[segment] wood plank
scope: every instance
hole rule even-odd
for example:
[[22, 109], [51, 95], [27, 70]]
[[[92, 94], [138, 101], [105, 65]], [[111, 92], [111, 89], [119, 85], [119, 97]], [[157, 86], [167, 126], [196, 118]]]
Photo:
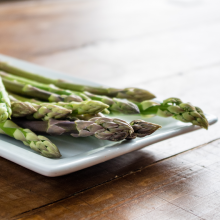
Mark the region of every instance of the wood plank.
[[[8, 218], [30, 210], [38, 208], [42, 206], [47, 206], [56, 202], [72, 196], [76, 193], [113, 180], [127, 174], [132, 173], [160, 160], [172, 155], [167, 153], [165, 154], [158, 153], [157, 149], [153, 150], [145, 149], [125, 155], [89, 168], [67, 175], [62, 177], [50, 178], [42, 176], [33, 172], [0, 157], [0, 167], [1, 179], [0, 184], [2, 189], [1, 194], [3, 199], [0, 202], [0, 207], [7, 206], [8, 208], [1, 214], [1, 218]], [[19, 200], [22, 199], [24, 205], [20, 205]], [[119, 188], [118, 192], [120, 195], [120, 190], [124, 188]], [[17, 193], [21, 193], [20, 197], [17, 196]], [[107, 196], [111, 199], [111, 194]], [[8, 197], [9, 190], [11, 195]], [[15, 199], [9, 199], [11, 198], [17, 198]], [[28, 205], [25, 205], [27, 201]]]
[[[201, 164], [197, 164], [196, 155], [203, 155], [204, 151], [209, 151], [209, 146], [211, 150], [213, 145], [220, 142], [216, 142], [198, 148], [195, 150], [180, 154], [176, 156], [149, 166], [139, 172], [134, 173], [88, 190], [64, 200], [43, 208], [21, 215], [19, 220], [34, 219], [47, 219], [49, 218], [58, 219], [53, 212], [66, 213], [59, 216], [68, 219], [144, 219], [148, 218], [153, 219], [200, 219], [211, 214], [214, 209], [214, 215], [218, 215], [219, 211], [218, 207], [220, 202], [219, 197], [220, 175], [210, 171]], [[189, 161], [188, 157], [192, 157], [194, 157], [194, 161]], [[216, 154], [210, 154], [215, 158]], [[205, 160], [210, 161], [208, 157]], [[219, 161], [212, 164], [219, 163]]]
[[[150, 87], [151, 82], [156, 82], [168, 78], [177, 75], [180, 79], [182, 74], [190, 74], [193, 70], [212, 67], [219, 65], [220, 50], [219, 33], [220, 23], [215, 23], [208, 26], [205, 24], [195, 28], [195, 27], [184, 30], [176, 30], [171, 32], [167, 32], [156, 35], [145, 36], [134, 39], [130, 39], [122, 41], [111, 42], [107, 42], [89, 46], [75, 50], [54, 53], [49, 55], [30, 58], [30, 61], [78, 77], [94, 81], [109, 86], [114, 85], [115, 87], [138, 86], [142, 88], [146, 88], [158, 95], [164, 92], [158, 86]], [[191, 85], [186, 84], [188, 89]], [[174, 90], [175, 94], [179, 91]], [[169, 91], [174, 87], [170, 87]], [[54, 62], [55, 59], [59, 62]]]
[[[135, 0], [108, 0], [104, 2], [100, 0], [84, 1], [75, 1], [66, 0], [62, 1], [27, 1], [19, 3], [1, 4], [0, 13], [0, 27], [5, 31], [1, 31], [0, 36], [1, 41], [0, 50], [3, 53], [20, 58], [30, 59], [30, 57], [60, 51], [89, 46], [96, 47], [96, 45], [104, 45], [113, 42], [126, 42], [128, 38], [129, 40], [140, 38], [152, 35], [156, 36], [161, 33], [184, 29], [194, 28], [201, 25], [212, 24], [219, 21], [219, 12], [218, 14], [219, 0], [210, 1], [206, 0], [198, 3], [189, 1], [181, 4], [175, 1], [170, 1], [166, 2], [159, 0], [151, 2], [142, 0], [137, 4]], [[149, 51], [150, 57], [154, 57], [156, 53]], [[117, 54], [125, 48], [116, 48]], [[134, 71], [140, 71], [140, 69], [134, 66]]]

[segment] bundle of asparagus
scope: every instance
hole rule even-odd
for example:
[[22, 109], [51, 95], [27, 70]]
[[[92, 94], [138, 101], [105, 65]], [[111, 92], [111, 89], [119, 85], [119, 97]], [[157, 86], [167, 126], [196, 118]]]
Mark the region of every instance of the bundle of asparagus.
[[[44, 121], [28, 121], [23, 118], [20, 120], [12, 119], [17, 123], [23, 127], [28, 128], [36, 132], [47, 133], [51, 135], [59, 135], [63, 134], [68, 133], [75, 137], [84, 137], [93, 135], [99, 139], [111, 140], [112, 141], [119, 141], [125, 139], [133, 139], [137, 137], [143, 137], [152, 133], [161, 127], [159, 125], [147, 122], [141, 120], [137, 120], [133, 121], [129, 124], [122, 120], [118, 119], [111, 119], [103, 116], [101, 117], [96, 117], [97, 113], [97, 105], [95, 109], [92, 107], [88, 108], [89, 105], [83, 103], [87, 102], [96, 103], [100, 104], [100, 102], [94, 101], [87, 101], [79, 103], [57, 103], [54, 105], [49, 103], [45, 103], [37, 102], [39, 104], [28, 102], [22, 102], [17, 100], [16, 98], [21, 99], [20, 96], [12, 94], [15, 96], [9, 96], [12, 100], [12, 117], [17, 118], [26, 117], [30, 119], [30, 115], [34, 119], [40, 119]], [[72, 118], [67, 115], [71, 113], [72, 116], [75, 112], [75, 121], [62, 120], [53, 120], [51, 119]], [[78, 120], [79, 116], [84, 115], [90, 115], [91, 119], [87, 121], [85, 120]], [[30, 99], [21, 98], [26, 101], [31, 101]], [[71, 112], [66, 112], [65, 110], [69, 111]], [[75, 130], [78, 133], [74, 133]], [[73, 108], [74, 104], [76, 106]]]
[[82, 92], [87, 91], [95, 94], [102, 95], [106, 95], [111, 97], [124, 98], [139, 102], [151, 99], [156, 97], [153, 94], [146, 90], [135, 88], [131, 88], [119, 89], [113, 88], [95, 87], [84, 85], [75, 84], [70, 82], [58, 79], [52, 79], [36, 74], [27, 72], [9, 64], [4, 62], [0, 62], [0, 70], [19, 76], [39, 82], [47, 84], [53, 84], [58, 87], [61, 88], [69, 90]]
[[[156, 115], [162, 117], [172, 117], [183, 122], [189, 122], [193, 124], [193, 125], [197, 125], [203, 128], [208, 129], [208, 122], [202, 110], [198, 107], [194, 107], [192, 104], [188, 103], [183, 103], [180, 99], [176, 98], [168, 98], [161, 103], [151, 100], [144, 101], [140, 103], [136, 103], [140, 112], [141, 115], [145, 116], [152, 117]], [[21, 101], [36, 102], [42, 105], [43, 104], [42, 102], [31, 99], [29, 99], [16, 95], [13, 94], [14, 97]], [[69, 108], [67, 106], [72, 104], [68, 103], [63, 103], [62, 104], [58, 104], [58, 105]], [[92, 113], [88, 113], [86, 114], [90, 114]], [[69, 119], [71, 118], [70, 116]]]
[[140, 112], [137, 106], [133, 103], [127, 100], [120, 99], [116, 98], [112, 98], [105, 96], [98, 95], [87, 92], [79, 92], [61, 89], [52, 84], [45, 84], [21, 77], [15, 76], [4, 72], [0, 72], [0, 75], [3, 79], [3, 81], [7, 90], [15, 93], [40, 99], [44, 101], [55, 102], [63, 101], [67, 102], [74, 101], [83, 101], [76, 98], [82, 98], [84, 101], [92, 99], [93, 100], [100, 101], [105, 104], [109, 105], [109, 110], [112, 112], [127, 114], [139, 114]]
[[[148, 92], [136, 89], [132, 90], [135, 94], [131, 93], [133, 98], [128, 97], [130, 93], [125, 89], [127, 93], [126, 97], [134, 102], [133, 103], [125, 99], [113, 98], [107, 96], [99, 95], [100, 93], [96, 91], [102, 88], [97, 88], [95, 90], [93, 86], [93, 92], [97, 94], [92, 94], [90, 89], [86, 89], [87, 87], [82, 85], [78, 85], [70, 83], [62, 83], [62, 90], [54, 85], [59, 84], [60, 80], [51, 79], [19, 69], [9, 64], [0, 61], [0, 70], [6, 71], [12, 74], [1, 72], [0, 73], [4, 81], [9, 81], [19, 83], [23, 85], [23, 87], [28, 86], [36, 87], [37, 89], [41, 89], [45, 91], [52, 91], [51, 88], [55, 88], [53, 92], [64, 95], [68, 93], [70, 95], [73, 91], [67, 90], [81, 87], [83, 92], [78, 92], [78, 95], [82, 94], [91, 99], [99, 101], [108, 105], [110, 112], [114, 113], [133, 114], [137, 114], [141, 113], [141, 115], [146, 116], [152, 116], [156, 115], [162, 117], [172, 117], [183, 122], [188, 122], [206, 129], [208, 128], [208, 123], [205, 117], [203, 112], [200, 108], [196, 107], [189, 103], [182, 103], [181, 99], [175, 98], [170, 98], [165, 100], [161, 103], [159, 103], [149, 100], [155, 97], [155, 96]], [[115, 94], [116, 97], [123, 97], [119, 91], [120, 95]], [[143, 99], [144, 95], [148, 94], [148, 96]], [[15, 88], [13, 91], [19, 93]], [[32, 95], [32, 97], [38, 98], [38, 97]], [[178, 101], [169, 101], [171, 100], [180, 100]], [[112, 94], [108, 96], [113, 96]], [[35, 81], [31, 80], [34, 79]]]
[[[183, 122], [188, 122], [206, 129], [208, 129], [208, 122], [202, 110], [189, 103], [183, 103], [179, 98], [170, 98], [165, 100], [161, 103], [151, 100], [156, 97], [146, 90], [135, 88], [116, 89], [114, 88], [94, 87], [85, 85], [80, 85], [65, 81], [47, 78], [43, 76], [28, 72], [6, 63], [0, 61], [0, 79], [2, 76], [2, 81], [0, 81], [0, 132], [6, 134], [19, 140], [44, 156], [57, 158], [61, 156], [58, 149], [46, 138], [42, 136], [37, 136], [33, 132], [55, 135], [67, 134], [76, 137], [82, 137], [93, 136], [99, 139], [113, 141], [129, 140], [139, 137], [144, 137], [153, 133], [162, 126], [141, 120], [134, 120], [129, 123], [117, 118], [108, 118], [100, 112], [106, 113], [135, 114], [140, 114], [144, 116], [149, 116], [172, 117]], [[10, 93], [9, 97], [5, 89]], [[11, 116], [13, 121], [9, 120]]]
[[[90, 100], [79, 102], [73, 102], [65, 103], [63, 102], [47, 103], [25, 98], [18, 95], [10, 96], [12, 103], [10, 103], [9, 96], [1, 82], [1, 97], [2, 106], [1, 118], [3, 119], [0, 125], [0, 133], [7, 135], [21, 141], [35, 151], [46, 157], [53, 158], [59, 158], [61, 155], [58, 149], [50, 140], [43, 136], [38, 136], [32, 131], [54, 135], [69, 134], [75, 137], [81, 137], [94, 136], [99, 139], [114, 141], [120, 141], [126, 139], [133, 139], [137, 137], [143, 137], [152, 133], [161, 127], [155, 124], [142, 121], [136, 121], [131, 123], [131, 125], [120, 119], [112, 119], [104, 117], [92, 117], [89, 121], [81, 120], [72, 121], [62, 120], [64, 121], [54, 119], [64, 119], [79, 115], [96, 115], [109, 106], [99, 101]], [[15, 86], [10, 90], [19, 92], [19, 94], [26, 93], [26, 89], [23, 89], [24, 87], [29, 88], [25, 85], [19, 85], [17, 82], [9, 81], [9, 84], [13, 82]], [[43, 92], [45, 95], [36, 97], [46, 97], [46, 99], [51, 100], [51, 93], [49, 97], [48, 94]], [[24, 119], [25, 117], [44, 121], [30, 121]], [[7, 120], [12, 115], [14, 121]], [[5, 84], [8, 85], [7, 80], [4, 80]], [[35, 90], [38, 95], [39, 89]], [[14, 119], [16, 118], [23, 118], [20, 120]], [[22, 99], [22, 101], [17, 100], [16, 98]], [[21, 127], [14, 123], [17, 122]], [[32, 96], [29, 92], [28, 96]], [[18, 90], [13, 88], [19, 88]], [[28, 101], [34, 101], [32, 102], [26, 102]]]

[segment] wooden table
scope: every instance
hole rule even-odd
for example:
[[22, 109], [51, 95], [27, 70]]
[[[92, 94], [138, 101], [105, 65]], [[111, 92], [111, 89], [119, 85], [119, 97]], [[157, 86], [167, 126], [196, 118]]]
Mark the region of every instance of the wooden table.
[[[148, 1], [144, 0], [56, 0], [30, 1], [7, 1], [0, 4], [0, 53], [12, 56], [29, 61], [82, 78], [117, 87], [134, 86], [148, 89], [154, 93], [161, 99], [175, 96], [199, 106], [205, 111], [220, 116], [220, 15], [219, 10], [220, 4], [219, 0], [165, 0]], [[208, 131], [200, 130], [167, 140], [89, 168], [62, 177], [50, 178], [42, 176], [0, 157], [0, 219], [36, 220], [61, 219], [117, 219], [124, 220], [157, 219], [161, 220], [170, 219], [220, 219], [220, 126], [217, 122]]]

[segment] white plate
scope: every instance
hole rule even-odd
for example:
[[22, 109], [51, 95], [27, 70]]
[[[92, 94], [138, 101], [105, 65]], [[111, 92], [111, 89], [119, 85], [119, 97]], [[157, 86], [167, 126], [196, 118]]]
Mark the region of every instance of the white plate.
[[[53, 137], [49, 136], [50, 140], [54, 142], [58, 147], [62, 155], [61, 159], [51, 159], [40, 156], [22, 143], [4, 135], [0, 135], [0, 156], [5, 158], [27, 168], [43, 175], [52, 177], [59, 176], [83, 169], [133, 151], [140, 149], [149, 145], [163, 140], [169, 138], [189, 132], [200, 129], [198, 126], [194, 126], [189, 123], [185, 123], [169, 118], [165, 118], [153, 117], [155, 118], [148, 119], [148, 121], [162, 125], [162, 129], [149, 136], [144, 138], [140, 138], [130, 141], [114, 142], [98, 140], [94, 137], [80, 138], [75, 138], [68, 136]], [[0, 55], [0, 60], [8, 61], [24, 69], [37, 73], [56, 78], [62, 78], [73, 81], [77, 83], [82, 83], [90, 85], [97, 85], [96, 83], [90, 82], [69, 76], [19, 60], [2, 55]], [[208, 121], [210, 125], [216, 123], [218, 119], [216, 116], [210, 114], [206, 114]], [[142, 117], [134, 115], [136, 116], [121, 116], [119, 117], [129, 122], [135, 119], [141, 118]]]

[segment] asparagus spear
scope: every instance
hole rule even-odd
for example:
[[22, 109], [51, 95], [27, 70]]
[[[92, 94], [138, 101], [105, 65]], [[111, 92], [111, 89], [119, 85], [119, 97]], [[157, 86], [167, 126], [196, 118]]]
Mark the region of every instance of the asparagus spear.
[[64, 101], [66, 102], [73, 101], [77, 101], [79, 102], [83, 100], [80, 97], [73, 95], [68, 96], [64, 95], [59, 95], [43, 90], [37, 88], [28, 84], [25, 84], [27, 85], [17, 82], [8, 80], [4, 78], [2, 80], [7, 90], [22, 95], [30, 97], [38, 98], [45, 101], [54, 102]]
[[18, 101], [25, 102], [29, 102], [39, 104], [37, 103], [41, 103], [43, 102], [36, 99], [29, 98], [22, 96], [16, 94], [9, 91], [8, 92], [10, 101], [13, 102]]
[[112, 119], [104, 117], [97, 117], [91, 119], [87, 121], [80, 120], [72, 121], [62, 120], [64, 121], [51, 119], [48, 121], [30, 121], [18, 119], [15, 120], [17, 124], [23, 127], [31, 129], [36, 132], [47, 133], [51, 135], [55, 135], [70, 134], [74, 137], [85, 137], [94, 135], [96, 138], [101, 139], [113, 141], [119, 141], [125, 139], [133, 139], [137, 137], [143, 137], [151, 134], [157, 130], [161, 126], [151, 123], [140, 120], [131, 121], [130, 125], [124, 121], [119, 119]]
[[96, 114], [88, 114], [76, 115], [76, 119], [74, 120], [71, 121], [79, 120], [82, 120], [87, 121], [91, 119], [91, 118], [98, 117], [104, 117], [106, 116], [102, 113], [100, 112]]
[[197, 125], [203, 128], [208, 129], [208, 122], [203, 112], [199, 107], [195, 107], [191, 104], [187, 103], [183, 103], [180, 99], [176, 98], [169, 98], [165, 100], [164, 99], [163, 103], [156, 102], [151, 100], [142, 102], [137, 104], [142, 115], [145, 116], [153, 116], [157, 115], [163, 117], [168, 117], [173, 116], [174, 118], [183, 122], [190, 122], [195, 125]]
[[36, 119], [45, 120], [49, 120], [50, 118], [61, 119], [67, 118], [72, 112], [72, 111], [67, 109], [60, 106], [55, 105], [48, 103], [47, 106], [39, 105], [34, 103], [24, 102], [16, 101], [18, 102], [12, 102], [12, 117], [26, 117]]
[[160, 125], [148, 122], [138, 119], [140, 120], [134, 120], [130, 122], [130, 124], [132, 127], [134, 131], [134, 133], [126, 138], [127, 139], [133, 139], [137, 137], [144, 137], [153, 133], [157, 130], [161, 128], [161, 126]]
[[19, 76], [21, 76], [30, 79], [35, 80], [35, 81], [47, 84], [53, 84], [61, 88], [70, 90], [84, 92], [82, 91], [87, 91], [95, 94], [102, 95], [106, 95], [112, 97], [129, 99], [138, 102], [151, 99], [156, 97], [155, 96], [147, 90], [135, 88], [127, 88], [123, 89], [111, 88], [99, 87], [95, 87], [84, 85], [75, 84], [70, 82], [58, 79], [53, 79], [49, 78], [23, 70], [4, 62], [0, 62], [0, 70]]
[[101, 101], [102, 102], [108, 105], [109, 105], [109, 109], [111, 112], [127, 114], [138, 114], [140, 113], [139, 109], [137, 105], [125, 99], [113, 98], [108, 97], [106, 96], [96, 95], [88, 92], [84, 92], [87, 96], [93, 100]]
[[11, 118], [11, 115], [12, 111], [11, 110], [11, 106], [9, 98], [4, 86], [2, 82], [1, 76], [0, 78], [0, 122], [4, 122], [5, 121], [9, 118]]
[[12, 110], [12, 117], [25, 117], [31, 115], [32, 115], [37, 112], [40, 107], [39, 105], [34, 104], [26, 102], [14, 101], [13, 101], [11, 106]]
[[[88, 92], [83, 92], [85, 93], [79, 92], [74, 92], [78, 95], [84, 99], [82, 100], [88, 100], [90, 99], [100, 101], [108, 105], [109, 105], [109, 110], [112, 112], [127, 114], [138, 114], [140, 113], [138, 108], [137, 105], [129, 101], [124, 99], [112, 98], [105, 96], [96, 95]], [[68, 90], [64, 90], [57, 87], [52, 84], [45, 84], [41, 83], [21, 77], [2, 72], [0, 72], [0, 76], [7, 80], [13, 81], [17, 81], [18, 83], [27, 84], [43, 90], [52, 92], [57, 94], [64, 95], [71, 95], [73, 91]]]
[[142, 115], [157, 115], [163, 117], [168, 117], [172, 116], [174, 118], [183, 122], [189, 122], [193, 124], [193, 125], [197, 125], [203, 128], [208, 129], [208, 122], [202, 110], [198, 107], [196, 107], [189, 103], [183, 103], [180, 99], [176, 98], [169, 98], [160, 103], [153, 101], [145, 101], [141, 103], [138, 104], [140, 111]]
[[51, 105], [60, 106], [67, 109], [71, 110], [71, 116], [74, 116], [84, 114], [91, 114], [93, 115], [103, 111], [107, 108], [109, 107], [109, 106], [99, 101], [91, 100], [79, 102], [70, 102], [66, 103], [64, 102], [46, 103], [39, 101], [22, 97], [17, 95], [12, 94], [11, 97], [16, 100], [16, 99], [21, 100], [24, 102], [27, 102], [37, 104], [41, 106], [45, 106], [46, 107]]
[[39, 153], [43, 156], [51, 158], [57, 158], [61, 157], [61, 155], [57, 147], [47, 138], [43, 136], [38, 136], [30, 130], [21, 128], [13, 122], [9, 120], [5, 120], [7, 121], [0, 123], [0, 132], [1, 134], [5, 134], [17, 140], [21, 141], [27, 146], [28, 146], [35, 151]]
[[98, 101], [89, 100], [89, 101], [78, 102], [64, 103], [61, 102], [57, 103], [38, 103], [24, 102], [18, 101], [12, 102], [12, 116], [15, 117], [22, 117], [26, 116], [31, 115], [36, 119], [49, 120], [50, 118], [59, 119], [70, 118], [70, 120], [73, 116], [74, 118], [78, 115], [85, 114], [96, 114], [104, 110], [108, 106]]
[[[101, 102], [92, 100], [87, 100], [89, 101], [77, 102], [72, 102], [66, 103], [62, 102], [54, 103], [56, 105], [63, 107], [72, 111], [71, 115], [74, 116], [84, 114], [96, 114], [103, 111], [105, 109], [109, 107], [109, 106]], [[49, 103], [43, 103], [40, 105], [45, 106], [49, 105], [47, 104]]]
[[129, 136], [133, 133], [133, 128], [127, 123], [122, 120], [118, 119], [102, 118], [93, 118], [92, 120], [86, 121], [81, 120], [71, 121], [50, 120], [46, 122], [47, 121], [34, 121], [16, 120], [17, 123], [26, 128], [31, 127], [34, 131], [42, 133], [47, 133], [53, 135], [71, 134], [74, 137], [85, 137], [94, 135], [98, 139], [114, 141], [119, 141], [124, 139]]
[[[106, 109], [102, 110], [102, 113], [106, 114], [110, 114], [108, 110], [109, 109], [113, 112], [128, 114], [135, 114], [140, 113], [138, 108], [137, 105], [133, 104], [133, 103], [126, 100], [125, 100], [114, 98], [113, 99], [105, 96], [102, 96], [94, 95], [95, 98], [91, 100], [87, 100], [88, 103], [93, 103], [96, 101], [100, 102], [109, 106], [108, 109], [106, 105]], [[39, 100], [26, 98], [10, 92], [9, 93], [12, 100], [19, 100], [25, 102], [32, 102], [34, 103], [40, 104], [44, 103], [40, 101]], [[71, 105], [68, 103], [62, 103], [63, 106], [67, 105], [68, 107], [66, 108], [70, 108], [72, 109]], [[86, 101], [82, 102], [81, 101], [81, 106], [84, 103], [86, 103]], [[89, 113], [83, 113], [86, 114], [91, 114], [91, 113], [87, 112]], [[59, 103], [55, 103], [53, 104], [57, 104]], [[96, 114], [97, 113], [93, 113], [92, 114]]]
[[[34, 80], [27, 79], [23, 77], [17, 76], [7, 73], [0, 71], [0, 76], [5, 79], [11, 81], [17, 82], [23, 84], [27, 84], [37, 88], [43, 90], [60, 95], [63, 95], [73, 97], [72, 101], [75, 101], [79, 100], [80, 101], [85, 100], [89, 100], [91, 99], [84, 94], [85, 93], [80, 92], [61, 89], [52, 84], [48, 84], [40, 83]], [[79, 98], [80, 96], [81, 98], [81, 99]], [[75, 100], [74, 99], [75, 97]]]
[[[28, 105], [28, 102], [38, 104], [38, 105], [42, 103], [42, 102], [39, 101], [34, 99], [28, 99], [12, 93], [9, 93], [9, 97], [12, 103], [13, 102], [20, 102], [18, 101], [24, 102]], [[85, 114], [70, 116], [70, 115], [65, 118], [69, 118], [67, 119], [74, 121], [78, 119], [83, 120], [88, 120], [94, 117], [104, 117], [104, 116], [100, 111], [99, 113], [93, 114]], [[36, 109], [34, 109], [33, 113], [32, 113], [28, 111], [32, 111], [32, 107], [31, 105], [29, 106], [26, 107], [28, 108], [22, 108], [22, 106], [17, 109], [16, 108], [13, 112], [14, 113], [13, 116], [16, 117], [25, 117], [25, 116], [33, 114], [35, 111], [36, 113]], [[24, 110], [20, 110], [20, 108], [25, 109], [29, 113], [24, 113], [24, 115], [22, 115], [22, 111]], [[14, 111], [16, 110], [20, 113], [17, 115], [15, 114], [18, 112]], [[21, 106], [23, 104], [22, 102]]]

